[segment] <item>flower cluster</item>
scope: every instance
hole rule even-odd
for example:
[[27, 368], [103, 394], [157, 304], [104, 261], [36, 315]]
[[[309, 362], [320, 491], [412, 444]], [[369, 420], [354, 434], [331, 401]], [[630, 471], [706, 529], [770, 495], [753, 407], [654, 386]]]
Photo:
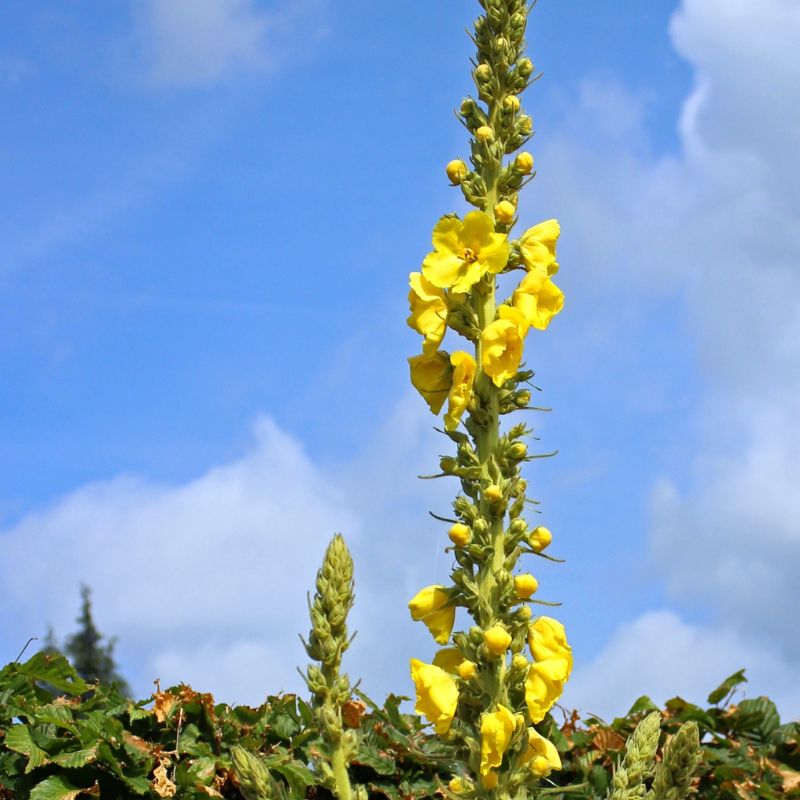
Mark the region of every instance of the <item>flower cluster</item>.
[[[564, 305], [564, 295], [553, 279], [559, 269], [556, 250], [561, 228], [554, 218], [528, 228], [516, 238], [511, 234], [518, 220], [518, 191], [534, 176], [532, 155], [519, 151], [533, 134], [532, 119], [522, 112], [519, 95], [533, 79], [534, 67], [523, 51], [529, 6], [525, 0], [480, 0], [485, 13], [475, 22], [477, 99], [466, 98], [458, 114], [471, 135], [469, 166], [459, 158], [446, 165], [447, 176], [475, 209], [463, 215], [447, 214], [433, 228], [432, 249], [409, 279], [410, 327], [422, 336], [421, 352], [409, 358], [411, 381], [436, 416], [444, 411], [443, 433], [456, 445], [455, 455], [440, 458], [441, 475], [456, 477], [461, 485], [448, 532], [454, 562], [450, 585], [432, 585], [420, 590], [408, 605], [413, 619], [424, 623], [441, 648], [429, 664], [412, 658], [411, 673], [416, 689], [416, 710], [432, 723], [437, 733], [461, 748], [464, 766], [449, 784], [448, 793], [459, 797], [512, 797], [561, 766], [558, 751], [546, 737], [543, 722], [560, 695], [572, 669], [572, 653], [562, 625], [551, 617], [533, 615], [539, 583], [533, 574], [517, 569], [522, 555], [552, 558], [545, 553], [554, 538], [546, 526], [530, 527], [522, 515], [529, 500], [521, 467], [534, 458], [523, 439], [532, 432], [524, 423], [501, 429], [503, 416], [531, 407], [530, 371], [522, 364], [528, 337], [545, 330]], [[449, 352], [442, 347], [448, 332], [463, 339], [462, 346]], [[464, 609], [472, 621], [464, 630], [455, 630], [457, 609]], [[514, 287], [505, 299], [498, 300], [499, 285]]]

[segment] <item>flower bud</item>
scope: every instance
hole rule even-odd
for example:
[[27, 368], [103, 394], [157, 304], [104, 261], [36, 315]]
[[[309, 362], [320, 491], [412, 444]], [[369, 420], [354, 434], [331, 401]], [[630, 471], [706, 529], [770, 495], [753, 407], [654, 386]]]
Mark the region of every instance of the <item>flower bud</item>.
[[515, 442], [509, 449], [509, 456], [513, 459], [520, 460], [526, 457], [528, 450], [527, 446], [522, 442]]
[[528, 151], [523, 151], [517, 155], [514, 163], [517, 170], [524, 175], [530, 174], [533, 170], [534, 160], [533, 156]]
[[485, 632], [485, 645], [488, 652], [495, 656], [501, 656], [506, 652], [511, 643], [512, 637], [503, 627], [496, 625]]
[[482, 517], [478, 517], [475, 521], [473, 525], [473, 530], [476, 535], [480, 536], [484, 536], [488, 533], [489, 527], [488, 522]]
[[521, 58], [517, 63], [517, 70], [520, 76], [526, 79], [532, 75], [534, 70], [534, 66], [532, 62], [529, 58]]
[[526, 622], [532, 618], [532, 612], [529, 606], [525, 605], [517, 609], [517, 611], [515, 615], [518, 620], [522, 622]]
[[550, 545], [553, 537], [551, 531], [547, 528], [543, 526], [539, 526], [530, 533], [528, 540], [528, 542], [535, 553], [540, 553]]
[[455, 523], [449, 530], [448, 535], [451, 541], [457, 546], [462, 547], [468, 544], [471, 540], [472, 532], [468, 526], [462, 523]]
[[514, 585], [517, 596], [520, 599], [525, 600], [531, 597], [538, 589], [538, 581], [533, 575], [527, 574], [516, 575], [514, 579]]
[[462, 101], [462, 103], [460, 107], [460, 111], [463, 116], [469, 116], [474, 113], [476, 109], [476, 105], [475, 101], [470, 98], [467, 98]]
[[490, 65], [483, 63], [478, 65], [475, 70], [474, 74], [476, 81], [481, 82], [485, 82], [491, 79], [492, 75], [492, 71]]
[[517, 128], [521, 135], [528, 136], [533, 133], [533, 121], [531, 117], [527, 115], [521, 115], [518, 119]]
[[519, 98], [515, 95], [507, 95], [503, 102], [504, 109], [510, 112], [517, 112], [520, 107], [520, 102]]
[[459, 185], [465, 176], [469, 173], [469, 169], [464, 161], [460, 159], [456, 159], [450, 161], [446, 166], [446, 173], [448, 177], [453, 185]]
[[458, 777], [453, 777], [448, 784], [448, 789], [452, 792], [457, 794], [464, 792], [464, 786], [462, 780]]
[[516, 210], [513, 204], [509, 201], [503, 200], [496, 205], [494, 209], [494, 214], [497, 221], [502, 224], [509, 224], [515, 216]]
[[440, 469], [446, 473], [450, 473], [458, 466], [457, 461], [454, 457], [450, 456], [444, 456], [439, 460]]
[[520, 536], [524, 535], [527, 529], [527, 523], [522, 518], [517, 518], [510, 523], [509, 530], [509, 534], [514, 537]]
[[477, 665], [473, 662], [469, 660], [463, 660], [456, 669], [462, 679], [467, 681], [473, 679], [477, 673]]
[[487, 125], [481, 125], [475, 132], [475, 136], [478, 141], [485, 144], [493, 142], [495, 137], [493, 129]]
[[503, 498], [503, 493], [501, 487], [495, 484], [492, 484], [485, 489], [484, 494], [485, 497], [488, 502], [493, 504], [497, 504], [501, 502]]
[[495, 40], [495, 50], [499, 53], [503, 53], [508, 46], [508, 40], [502, 36], [498, 36]]
[[528, 668], [528, 662], [524, 655], [518, 653], [513, 656], [512, 661], [512, 668], [517, 671], [521, 672]]

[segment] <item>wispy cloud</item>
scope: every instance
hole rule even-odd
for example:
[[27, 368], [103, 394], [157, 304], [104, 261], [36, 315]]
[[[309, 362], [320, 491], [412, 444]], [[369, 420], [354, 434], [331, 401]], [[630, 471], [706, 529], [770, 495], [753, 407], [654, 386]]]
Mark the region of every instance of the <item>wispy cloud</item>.
[[149, 80], [158, 85], [180, 87], [213, 85], [239, 75], [270, 71], [282, 66], [287, 59], [296, 59], [324, 33], [324, 0], [294, 0], [277, 4], [268, 10], [255, 0], [147, 0], [143, 7], [136, 5], [135, 16], [139, 25], [139, 35]]

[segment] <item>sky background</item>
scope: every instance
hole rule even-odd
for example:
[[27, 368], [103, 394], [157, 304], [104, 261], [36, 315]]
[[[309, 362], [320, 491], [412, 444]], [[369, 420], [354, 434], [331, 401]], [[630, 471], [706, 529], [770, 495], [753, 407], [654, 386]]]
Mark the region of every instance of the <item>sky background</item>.
[[[435, 648], [425, 630], [409, 620], [405, 603], [420, 587], [447, 580], [446, 530], [426, 512], [446, 513], [455, 485], [417, 480], [446, 448], [423, 401], [409, 389], [406, 360], [420, 345], [407, 326], [407, 278], [430, 248], [430, 230], [443, 213], [466, 210], [459, 191], [448, 187], [442, 166], [467, 152], [465, 135], [452, 113], [470, 86], [466, 27], [478, 10], [477, 2], [278, 0], [82, 0], [64, 5], [33, 0], [0, 11], [0, 602], [0, 662], [13, 660], [29, 636], [73, 631], [82, 580], [91, 586], [100, 630], [118, 636], [117, 660], [139, 696], [182, 679], [229, 702], [259, 703], [266, 692], [302, 689], [295, 668], [307, 660], [296, 635], [308, 628], [305, 599], [331, 533], [342, 531], [356, 558], [357, 598], [347, 668], [368, 693], [411, 692], [407, 658], [430, 658]], [[772, 695], [786, 716], [800, 717], [800, 423], [800, 56], [800, 8], [794, 0], [540, 0], [530, 17], [529, 52], [544, 75], [523, 98], [538, 131], [531, 145], [539, 173], [520, 201], [522, 225], [557, 216], [562, 224], [559, 279], [568, 303], [546, 334], [530, 334], [525, 354], [552, 413], [535, 419], [543, 447], [560, 455], [534, 464], [527, 476], [565, 565], [536, 565], [541, 598], [560, 602], [577, 663], [563, 703], [608, 716], [623, 713], [641, 693], [701, 701], [723, 678], [745, 666], [748, 696]]]

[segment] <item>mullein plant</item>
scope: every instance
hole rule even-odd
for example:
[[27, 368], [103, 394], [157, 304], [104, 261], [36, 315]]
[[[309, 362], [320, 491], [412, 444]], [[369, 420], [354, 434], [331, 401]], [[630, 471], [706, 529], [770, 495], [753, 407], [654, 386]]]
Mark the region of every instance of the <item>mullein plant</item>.
[[348, 768], [358, 743], [356, 731], [345, 727], [343, 711], [350, 700], [352, 691], [348, 676], [340, 671], [342, 658], [351, 641], [347, 629], [347, 616], [354, 602], [353, 567], [352, 557], [341, 535], [336, 534], [326, 550], [322, 565], [316, 576], [316, 592], [309, 605], [312, 626], [308, 641], [304, 643], [308, 655], [315, 663], [310, 664], [303, 676], [312, 695], [312, 704], [323, 743], [322, 750], [315, 763], [323, 783], [339, 800], [364, 800], [366, 794], [362, 787], [352, 787]]
[[[527, 334], [539, 335], [561, 310], [565, 298], [553, 279], [559, 268], [555, 251], [561, 227], [554, 218], [534, 225], [514, 239], [519, 191], [534, 175], [532, 154], [521, 150], [534, 133], [532, 119], [523, 112], [519, 96], [535, 79], [533, 62], [524, 55], [528, 0], [480, 0], [484, 13], [476, 20], [472, 37], [478, 51], [472, 74], [478, 94], [463, 101], [457, 115], [470, 135], [470, 165], [458, 159], [447, 164], [446, 173], [474, 209], [462, 217], [448, 213], [433, 228], [433, 249], [422, 262], [421, 271], [410, 273], [410, 326], [423, 336], [422, 353], [409, 358], [411, 381], [435, 415], [444, 411], [443, 430], [455, 446], [455, 454], [440, 459], [441, 474], [460, 478], [461, 492], [455, 499], [449, 532], [454, 560], [450, 585], [432, 585], [421, 590], [408, 604], [413, 618], [425, 624], [441, 648], [430, 663], [412, 658], [411, 673], [416, 689], [416, 710], [433, 723], [436, 732], [462, 750], [464, 768], [444, 789], [449, 796], [522, 798], [561, 764], [556, 747], [537, 729], [560, 695], [572, 669], [572, 654], [562, 624], [549, 616], [532, 614], [538, 583], [535, 576], [518, 568], [522, 555], [545, 557], [553, 536], [545, 526], [530, 527], [522, 514], [529, 502], [520, 467], [537, 456], [530, 453], [524, 439], [532, 432], [524, 423], [501, 427], [501, 417], [531, 408], [530, 371], [522, 366]], [[464, 339], [463, 348], [447, 352], [441, 346], [448, 329]], [[464, 608], [473, 621], [469, 629], [453, 632], [457, 608]], [[498, 297], [500, 275], [512, 276], [516, 285], [508, 298]]]

